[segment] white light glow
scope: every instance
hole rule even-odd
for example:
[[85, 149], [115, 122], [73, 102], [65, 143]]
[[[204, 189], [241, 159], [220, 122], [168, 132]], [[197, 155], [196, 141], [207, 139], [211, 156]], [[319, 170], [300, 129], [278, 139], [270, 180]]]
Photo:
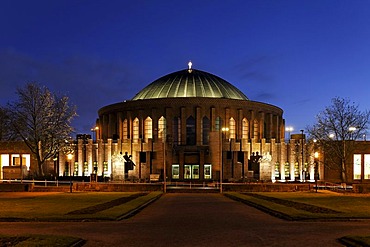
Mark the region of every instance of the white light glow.
[[188, 69], [191, 70], [192, 68], [192, 62], [190, 60], [188, 64]]

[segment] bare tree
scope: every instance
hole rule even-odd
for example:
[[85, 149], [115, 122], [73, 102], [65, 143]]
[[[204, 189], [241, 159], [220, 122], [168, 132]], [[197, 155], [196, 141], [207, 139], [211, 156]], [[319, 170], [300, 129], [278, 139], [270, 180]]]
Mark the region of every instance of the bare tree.
[[10, 129], [18, 139], [23, 140], [37, 159], [37, 175], [44, 176], [44, 165], [46, 161], [54, 156], [64, 144], [66, 139], [69, 137], [73, 130], [71, 125], [71, 121], [76, 115], [76, 107], [69, 104], [69, 98], [65, 96], [60, 97], [50, 92], [48, 88], [41, 86], [36, 83], [29, 83], [23, 88], [17, 88], [18, 100], [8, 104], [5, 110], [10, 125]]
[[347, 182], [347, 163], [349, 159], [349, 155], [353, 152], [354, 146], [356, 144], [355, 140], [362, 138], [366, 133], [368, 127], [370, 115], [370, 111], [360, 111], [358, 106], [346, 99], [337, 97], [332, 99], [332, 105], [328, 106], [316, 116], [317, 123], [307, 128], [307, 130], [311, 138], [315, 139], [325, 153], [326, 166], [330, 169], [340, 170], [342, 182]]

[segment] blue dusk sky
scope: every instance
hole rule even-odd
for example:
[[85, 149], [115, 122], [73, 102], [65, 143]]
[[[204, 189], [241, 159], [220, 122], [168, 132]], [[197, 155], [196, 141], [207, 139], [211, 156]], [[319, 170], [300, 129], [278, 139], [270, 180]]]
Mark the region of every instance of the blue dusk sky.
[[0, 104], [4, 105], [15, 98], [15, 90], [28, 82], [36, 81], [53, 91], [70, 97], [71, 102], [77, 106], [79, 116], [73, 123], [77, 133], [89, 133], [95, 123], [98, 109], [107, 105], [130, 99], [145, 86], [164, 75], [187, 68], [187, 64], [190, 59], [194, 68], [217, 75], [239, 88], [249, 99], [275, 105], [283, 109], [286, 126], [293, 126], [296, 132], [314, 123], [316, 115], [331, 103], [333, 97], [347, 98], [359, 105], [361, 110], [368, 110], [370, 103], [370, 0], [256, 0], [252, 1], [246, 0], [189, 0], [185, 1], [171, 0], [59, 0], [0, 0]]

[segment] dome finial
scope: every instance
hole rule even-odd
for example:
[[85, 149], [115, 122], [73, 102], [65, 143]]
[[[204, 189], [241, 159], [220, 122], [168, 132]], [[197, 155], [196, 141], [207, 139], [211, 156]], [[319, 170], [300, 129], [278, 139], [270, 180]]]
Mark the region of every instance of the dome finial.
[[188, 63], [188, 72], [191, 73], [192, 71], [192, 64], [191, 59]]

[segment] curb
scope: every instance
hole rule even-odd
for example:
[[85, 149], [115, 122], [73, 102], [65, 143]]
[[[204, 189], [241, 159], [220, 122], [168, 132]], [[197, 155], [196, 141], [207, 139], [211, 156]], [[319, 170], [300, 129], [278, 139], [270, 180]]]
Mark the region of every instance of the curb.
[[151, 199], [147, 202], [134, 209], [123, 215], [117, 218], [116, 221], [120, 221], [126, 219], [127, 219], [135, 215], [148, 206], [152, 203], [159, 199], [162, 195], [163, 194], [160, 194], [155, 197]]

